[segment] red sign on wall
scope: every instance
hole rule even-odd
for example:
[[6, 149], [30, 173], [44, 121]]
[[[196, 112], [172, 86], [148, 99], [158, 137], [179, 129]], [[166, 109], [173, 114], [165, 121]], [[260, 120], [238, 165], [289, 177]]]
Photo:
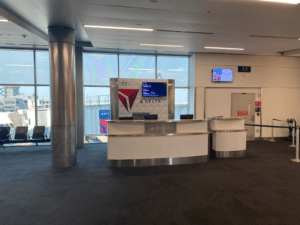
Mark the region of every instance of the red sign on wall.
[[255, 103], [255, 107], [260, 107], [261, 105], [261, 101], [256, 101]]
[[239, 110], [238, 112], [237, 110], [237, 115], [240, 116], [248, 116], [248, 111]]

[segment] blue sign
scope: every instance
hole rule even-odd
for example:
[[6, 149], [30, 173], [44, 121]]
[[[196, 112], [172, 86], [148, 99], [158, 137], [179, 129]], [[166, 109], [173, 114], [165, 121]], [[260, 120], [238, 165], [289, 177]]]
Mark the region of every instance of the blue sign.
[[110, 110], [99, 110], [99, 117], [100, 129], [100, 133], [103, 134], [107, 134], [107, 124], [106, 120], [109, 120], [110, 118]]

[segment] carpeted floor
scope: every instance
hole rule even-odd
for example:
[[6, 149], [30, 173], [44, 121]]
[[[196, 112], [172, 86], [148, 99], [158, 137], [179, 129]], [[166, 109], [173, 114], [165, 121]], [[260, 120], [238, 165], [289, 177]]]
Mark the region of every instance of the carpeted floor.
[[205, 225], [246, 224], [289, 224], [300, 224], [300, 164], [291, 162], [290, 158], [295, 158], [295, 149], [287, 146], [291, 143], [281, 140], [274, 143], [266, 141], [247, 142], [247, 154], [246, 158], [222, 159], [215, 159], [203, 164], [141, 168], [111, 169], [107, 167], [107, 144], [90, 144], [77, 151], [78, 159], [78, 165], [72, 169], [64, 171], [56, 170], [51, 167], [51, 155], [50, 146], [32, 147], [12, 147], [0, 150], [0, 225], [32, 224], [71, 225], [83, 224], [90, 225], [98, 224], [105, 225], [111, 224], [188, 225], [201, 224]]

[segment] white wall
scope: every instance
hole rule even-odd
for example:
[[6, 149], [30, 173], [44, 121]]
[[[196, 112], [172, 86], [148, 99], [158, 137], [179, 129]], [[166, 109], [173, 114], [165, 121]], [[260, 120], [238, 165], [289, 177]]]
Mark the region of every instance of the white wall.
[[[261, 100], [260, 96], [261, 92], [260, 88], [212, 88], [208, 87], [206, 88], [205, 89], [205, 118], [213, 117], [216, 116], [231, 117], [231, 94], [234, 93], [253, 93], [255, 94], [255, 98], [256, 102]], [[256, 124], [260, 124], [260, 116], [258, 116], [255, 112], [255, 119], [254, 123]], [[260, 129], [258, 126], [256, 130], [255, 128], [255, 137], [260, 137]]]
[[[296, 57], [266, 56], [250, 56], [240, 55], [218, 54], [211, 54], [195, 53], [195, 72], [195, 117], [198, 119], [204, 118], [204, 113], [208, 114], [212, 111], [209, 111], [211, 107], [218, 108], [226, 116], [230, 116], [230, 101], [232, 92], [238, 93], [235, 88], [239, 88], [240, 93], [251, 93], [255, 90], [258, 101], [260, 96], [257, 90], [261, 90], [262, 112], [262, 124], [271, 125], [273, 118], [285, 120], [288, 118], [295, 118], [300, 125], [300, 115], [299, 111], [300, 103], [300, 58]], [[212, 83], [212, 68], [230, 68], [234, 70], [234, 78], [233, 83]], [[238, 73], [238, 66], [251, 66], [251, 73]], [[287, 136], [289, 130], [279, 129], [275, 131], [275, 136]], [[271, 128], [262, 128], [262, 137], [271, 137]], [[211, 97], [215, 94], [221, 95], [221, 101]], [[260, 123], [260, 118], [256, 118], [256, 123]], [[213, 95], [207, 96], [208, 92]], [[204, 106], [210, 107], [205, 110]]]

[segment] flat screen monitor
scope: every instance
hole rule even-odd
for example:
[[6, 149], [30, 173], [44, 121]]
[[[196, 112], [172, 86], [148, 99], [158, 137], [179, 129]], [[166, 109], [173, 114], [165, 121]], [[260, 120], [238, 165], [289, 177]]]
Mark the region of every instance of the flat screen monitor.
[[132, 113], [133, 120], [144, 120], [145, 119], [145, 115], [149, 115], [151, 113]]
[[145, 120], [157, 120], [158, 119], [158, 115], [156, 114], [151, 114], [149, 115], [145, 115]]
[[184, 115], [180, 115], [180, 119], [193, 119], [193, 114], [182, 114]]
[[133, 117], [119, 117], [119, 120], [133, 120]]
[[142, 85], [142, 96], [145, 97], [166, 97], [167, 95], [167, 82], [143, 82]]
[[216, 68], [214, 68], [212, 72], [213, 72], [213, 79], [212, 77], [213, 82], [233, 82], [233, 69]]

